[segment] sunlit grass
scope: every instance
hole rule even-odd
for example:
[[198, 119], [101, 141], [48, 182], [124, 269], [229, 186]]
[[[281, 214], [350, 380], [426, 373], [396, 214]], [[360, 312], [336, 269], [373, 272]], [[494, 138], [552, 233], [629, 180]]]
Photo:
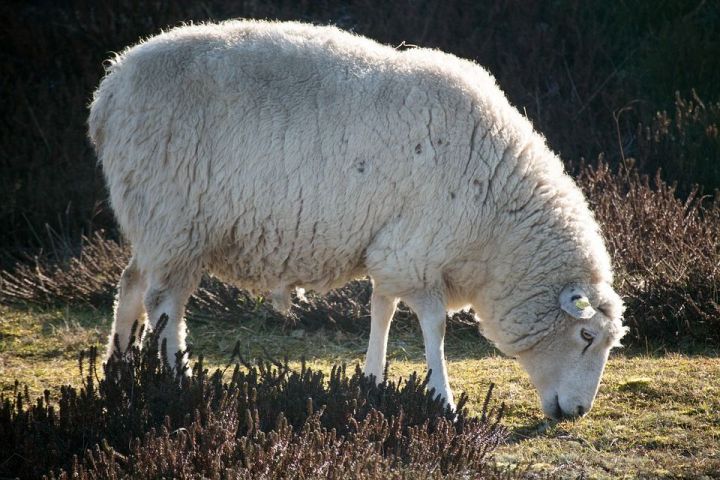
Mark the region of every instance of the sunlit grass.
[[[537, 397], [525, 374], [514, 360], [504, 357], [472, 332], [450, 331], [446, 346], [453, 390], [468, 394], [470, 412], [479, 413], [488, 385], [495, 383], [494, 402], [506, 404], [504, 423], [511, 428], [511, 439], [494, 454], [499, 463], [511, 465], [531, 463], [533, 470], [549, 473], [554, 477], [575, 478], [582, 473], [591, 478], [716, 478], [720, 473], [720, 362], [717, 352], [670, 353], [617, 351], [611, 357], [593, 411], [583, 420], [548, 423], [543, 418]], [[80, 351], [92, 345], [103, 347], [109, 327], [110, 313], [105, 311], [53, 309], [49, 310], [0, 307], [0, 391], [7, 395], [14, 390], [16, 378], [35, 397], [47, 387], [54, 396], [61, 384], [80, 384], [77, 358]], [[249, 361], [269, 355], [280, 359], [286, 355], [296, 367], [303, 356], [312, 367], [328, 371], [335, 363], [362, 364], [366, 345], [366, 337], [330, 331], [307, 332], [291, 327], [283, 329], [258, 323], [234, 324], [191, 319], [189, 340], [197, 354], [203, 354], [209, 367], [222, 366], [239, 340], [242, 356]], [[414, 371], [424, 371], [423, 348], [417, 327], [399, 322], [393, 326], [389, 348], [390, 376], [405, 377]]]

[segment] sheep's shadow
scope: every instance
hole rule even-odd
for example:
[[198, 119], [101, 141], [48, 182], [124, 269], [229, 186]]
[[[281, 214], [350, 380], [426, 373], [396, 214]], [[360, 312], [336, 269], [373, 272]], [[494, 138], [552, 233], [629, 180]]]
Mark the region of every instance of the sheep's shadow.
[[546, 435], [547, 431], [552, 427], [558, 424], [560, 422], [546, 419], [542, 419], [531, 423], [514, 428], [509, 429], [509, 435], [507, 441], [508, 444], [516, 444], [535, 438]]

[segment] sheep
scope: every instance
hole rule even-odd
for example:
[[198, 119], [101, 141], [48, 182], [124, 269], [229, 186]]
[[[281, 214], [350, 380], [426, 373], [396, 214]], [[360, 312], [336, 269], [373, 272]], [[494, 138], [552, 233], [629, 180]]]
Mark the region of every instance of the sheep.
[[90, 106], [89, 135], [101, 163], [118, 224], [132, 247], [132, 258], [120, 279], [108, 352], [112, 354], [114, 341], [127, 350], [133, 321], [146, 318], [152, 327], [164, 313], [169, 321], [162, 335], [170, 352], [186, 349], [185, 305], [205, 272], [252, 291], [270, 291], [279, 308], [288, 309], [291, 290], [302, 287], [322, 293], [364, 275], [372, 278], [371, 327], [364, 373], [382, 381], [390, 323], [399, 299], [417, 314], [423, 335], [430, 388], [454, 409], [444, 354], [446, 311], [472, 307], [487, 338], [508, 356], [517, 357], [540, 394], [544, 414], [552, 418], [583, 415], [591, 409], [609, 351], [623, 335], [621, 298], [612, 290], [612, 266], [598, 226], [582, 194], [545, 141], [510, 103], [487, 71], [475, 63], [436, 50], [417, 48], [401, 51], [327, 25], [242, 20], [176, 27], [131, 47], [111, 60]]

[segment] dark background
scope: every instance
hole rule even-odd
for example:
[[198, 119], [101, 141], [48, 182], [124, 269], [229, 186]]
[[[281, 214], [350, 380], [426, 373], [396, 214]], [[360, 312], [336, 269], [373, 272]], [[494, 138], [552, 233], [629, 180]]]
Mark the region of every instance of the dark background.
[[114, 234], [114, 226], [97, 160], [86, 138], [87, 104], [103, 73], [102, 62], [117, 51], [163, 29], [187, 21], [221, 20], [236, 17], [300, 20], [338, 26], [392, 45], [409, 44], [437, 48], [478, 61], [492, 72], [513, 103], [527, 114], [573, 171], [582, 159], [594, 164], [601, 153], [611, 164], [634, 162], [640, 171], [653, 174], [660, 167], [665, 180], [678, 182], [681, 197], [693, 183], [700, 183], [707, 193], [720, 186], [720, 141], [717, 128], [720, 116], [720, 2], [695, 0], [599, 1], [402, 0], [393, 2], [368, 0], [338, 1], [157, 1], [123, 0], [107, 1], [73, 0], [57, 2], [49, 1], [3, 2], [0, 11], [4, 26], [0, 35], [0, 112], [0, 246], [7, 257], [42, 246], [50, 235], [58, 235], [70, 246], [83, 234], [102, 227]]

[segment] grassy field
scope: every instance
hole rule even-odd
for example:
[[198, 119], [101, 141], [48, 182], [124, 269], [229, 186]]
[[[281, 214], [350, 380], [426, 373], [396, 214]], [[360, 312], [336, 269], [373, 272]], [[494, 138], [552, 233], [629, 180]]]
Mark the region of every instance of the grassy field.
[[[502, 356], [485, 342], [466, 331], [450, 333], [446, 346], [453, 389], [468, 393], [470, 410], [478, 413], [490, 382], [496, 383], [494, 401], [506, 403], [505, 423], [511, 430], [511, 439], [495, 453], [495, 459], [500, 465], [532, 464], [531, 472], [545, 472], [556, 478], [694, 478], [720, 478], [720, 358], [717, 351], [667, 352], [649, 347], [643, 352], [617, 350], [611, 357], [593, 411], [583, 420], [549, 423], [543, 419], [536, 394], [516, 362]], [[7, 396], [15, 387], [15, 380], [27, 385], [32, 396], [40, 395], [46, 387], [55, 396], [61, 384], [80, 384], [77, 360], [79, 351], [94, 344], [103, 344], [109, 328], [109, 312], [84, 309], [39, 309], [0, 307], [0, 391]], [[195, 318], [190, 321], [190, 341], [196, 351], [203, 354], [210, 365], [222, 365], [238, 339], [245, 357], [251, 359], [267, 354], [279, 357], [287, 355], [293, 363], [305, 356], [311, 366], [327, 370], [335, 363], [361, 363], [367, 341], [364, 337], [321, 331], [309, 334], [299, 329], [282, 331], [259, 323], [238, 325]], [[390, 373], [395, 378], [424, 368], [422, 344], [414, 325], [395, 323], [389, 347]]]

